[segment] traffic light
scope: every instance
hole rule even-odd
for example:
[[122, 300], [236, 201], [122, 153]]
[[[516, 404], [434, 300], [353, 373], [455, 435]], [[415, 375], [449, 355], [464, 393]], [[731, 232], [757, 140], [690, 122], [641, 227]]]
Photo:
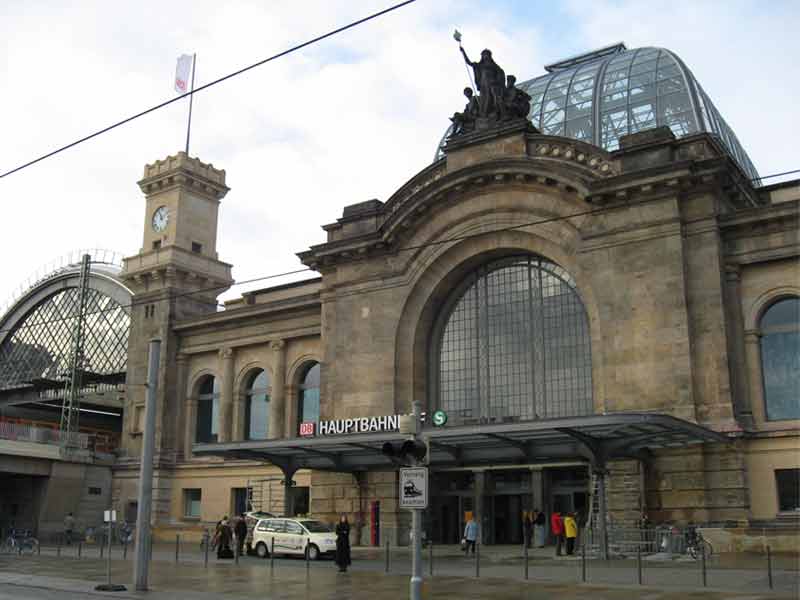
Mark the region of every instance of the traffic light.
[[399, 442], [385, 442], [382, 448], [382, 453], [386, 456], [400, 463], [410, 465], [415, 465], [423, 460], [427, 453], [427, 447], [424, 442], [417, 440], [407, 440], [401, 443]]

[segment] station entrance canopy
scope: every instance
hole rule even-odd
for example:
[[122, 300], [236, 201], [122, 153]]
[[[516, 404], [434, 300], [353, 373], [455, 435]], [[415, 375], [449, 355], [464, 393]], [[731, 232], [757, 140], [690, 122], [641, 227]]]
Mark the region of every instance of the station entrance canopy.
[[[431, 468], [525, 464], [571, 458], [584, 458], [601, 471], [608, 460], [620, 458], [646, 459], [652, 450], [684, 447], [692, 444], [729, 441], [726, 436], [709, 429], [669, 415], [650, 413], [619, 413], [566, 418], [544, 419], [531, 422], [433, 428], [423, 428], [419, 437], [429, 445], [428, 461]], [[287, 478], [300, 469], [354, 473], [395, 469], [397, 465], [381, 452], [385, 442], [401, 442], [409, 438], [406, 434], [390, 432], [284, 439], [195, 444], [192, 451], [197, 455], [268, 461], [281, 468]]]

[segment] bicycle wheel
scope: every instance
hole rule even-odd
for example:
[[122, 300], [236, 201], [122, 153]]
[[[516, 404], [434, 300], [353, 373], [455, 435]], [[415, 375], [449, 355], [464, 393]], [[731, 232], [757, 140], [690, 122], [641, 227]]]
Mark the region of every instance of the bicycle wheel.
[[34, 554], [38, 551], [39, 542], [34, 538], [29, 538], [21, 541], [21, 553], [30, 554]]

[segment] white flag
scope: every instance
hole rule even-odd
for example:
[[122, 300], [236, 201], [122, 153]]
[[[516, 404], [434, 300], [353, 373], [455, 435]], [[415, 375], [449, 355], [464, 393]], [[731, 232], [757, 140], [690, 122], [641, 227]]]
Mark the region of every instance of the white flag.
[[184, 54], [178, 57], [175, 78], [175, 91], [181, 93], [186, 93], [189, 89], [189, 81], [190, 79], [193, 60], [193, 56]]

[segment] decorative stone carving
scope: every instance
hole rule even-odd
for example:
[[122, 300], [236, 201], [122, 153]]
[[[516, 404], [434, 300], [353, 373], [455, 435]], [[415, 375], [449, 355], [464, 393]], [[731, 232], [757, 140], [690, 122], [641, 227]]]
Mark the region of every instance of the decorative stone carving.
[[229, 360], [233, 358], [234, 354], [233, 348], [227, 347], [219, 350], [219, 358], [223, 360]]

